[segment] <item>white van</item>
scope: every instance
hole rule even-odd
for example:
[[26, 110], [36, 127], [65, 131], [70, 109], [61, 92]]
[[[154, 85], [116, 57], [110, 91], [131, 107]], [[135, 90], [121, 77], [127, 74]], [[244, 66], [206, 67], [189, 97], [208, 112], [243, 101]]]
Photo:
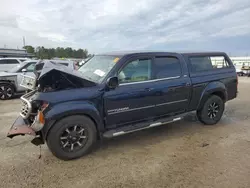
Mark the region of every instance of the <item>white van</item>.
[[7, 71], [14, 67], [18, 65], [22, 62], [30, 59], [28, 58], [0, 58], [0, 72], [5, 71]]

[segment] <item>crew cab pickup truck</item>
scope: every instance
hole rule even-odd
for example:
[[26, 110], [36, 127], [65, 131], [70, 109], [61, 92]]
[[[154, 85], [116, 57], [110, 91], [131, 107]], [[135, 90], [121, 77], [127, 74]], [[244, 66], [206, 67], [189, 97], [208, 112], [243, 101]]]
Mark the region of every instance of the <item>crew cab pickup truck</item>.
[[[118, 52], [112, 53], [95, 55], [81, 66], [77, 71], [64, 68], [48, 63], [34, 79], [34, 89], [21, 97], [23, 105], [19, 116], [10, 129], [7, 136], [11, 138], [15, 136], [27, 134], [34, 136], [32, 143], [36, 145], [47, 143], [50, 150], [58, 159], [67, 160], [78, 158], [90, 152], [97, 140], [114, 137], [137, 131], [154, 127], [181, 120], [188, 112], [196, 111], [198, 119], [204, 124], [213, 125], [220, 121], [223, 114], [226, 102], [236, 98], [237, 94], [238, 79], [235, 68], [227, 54], [222, 52], [184, 53], [152, 52]], [[213, 59], [222, 58], [222, 63], [218, 66]]]

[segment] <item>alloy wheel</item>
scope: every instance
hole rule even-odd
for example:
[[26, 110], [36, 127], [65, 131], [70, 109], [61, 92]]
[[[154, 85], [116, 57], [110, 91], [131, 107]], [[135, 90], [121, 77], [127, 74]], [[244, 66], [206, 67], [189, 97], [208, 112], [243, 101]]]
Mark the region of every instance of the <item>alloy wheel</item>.
[[81, 149], [86, 144], [88, 137], [87, 131], [80, 125], [74, 125], [69, 127], [64, 130], [60, 137], [61, 146], [64, 151], [69, 152], [75, 152]]
[[216, 117], [218, 112], [219, 112], [219, 105], [216, 103], [214, 102], [210, 104], [208, 108], [208, 116], [211, 120], [212, 119]]
[[4, 99], [2, 100], [6, 99], [11, 98], [13, 94], [13, 92], [10, 86], [9, 86], [4, 85], [0, 86], [0, 99]]

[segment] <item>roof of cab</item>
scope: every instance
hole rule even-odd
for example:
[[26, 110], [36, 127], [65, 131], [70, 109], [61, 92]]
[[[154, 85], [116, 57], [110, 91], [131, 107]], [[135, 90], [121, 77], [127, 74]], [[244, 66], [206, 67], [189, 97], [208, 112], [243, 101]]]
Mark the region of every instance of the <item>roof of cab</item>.
[[98, 54], [99, 55], [117, 56], [121, 56], [137, 54], [150, 54], [154, 53], [159, 54], [167, 53], [172, 54], [191, 55], [220, 55], [225, 54], [225, 52], [213, 51], [206, 51], [202, 52], [196, 51], [181, 51], [183, 52], [178, 51], [174, 52], [168, 51], [144, 51], [140, 50], [142, 51], [120, 51], [110, 52]]
[[159, 53], [159, 51], [116, 51], [112, 52], [108, 52], [99, 54], [97, 55], [104, 55], [119, 56], [129, 55], [136, 54], [140, 54], [155, 53]]

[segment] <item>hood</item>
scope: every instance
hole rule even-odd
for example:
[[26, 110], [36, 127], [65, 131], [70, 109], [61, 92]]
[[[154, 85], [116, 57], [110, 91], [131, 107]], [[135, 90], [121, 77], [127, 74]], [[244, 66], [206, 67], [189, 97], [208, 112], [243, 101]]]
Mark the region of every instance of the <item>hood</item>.
[[36, 100], [46, 101], [52, 104], [62, 103], [64, 102], [75, 101], [78, 103], [85, 100], [89, 101], [94, 99], [98, 100], [104, 91], [100, 90], [100, 86], [95, 86], [93, 87], [83, 88], [64, 90], [62, 90], [54, 92], [36, 92], [30, 99], [31, 101]]
[[38, 62], [35, 67], [34, 73], [36, 74], [37, 80], [37, 85], [39, 85], [39, 91], [44, 92], [55, 91], [71, 89], [96, 86], [96, 83], [93, 82], [84, 78], [82, 74], [76, 70], [73, 70], [63, 65], [62, 65], [48, 61], [44, 62], [43, 60], [42, 62]]
[[0, 77], [4, 76], [2, 77], [9, 76], [16, 76], [17, 74], [18, 73], [14, 73], [4, 72], [0, 72]]
[[57, 63], [55, 63], [51, 61], [45, 60], [47, 61], [42, 61], [37, 63], [35, 67], [35, 73], [38, 77], [38, 79], [40, 79], [45, 75], [51, 71], [56, 70], [61, 72], [64, 73], [75, 76], [81, 78], [85, 79], [84, 78], [81, 73], [76, 70], [74, 70], [70, 68], [67, 66]]

